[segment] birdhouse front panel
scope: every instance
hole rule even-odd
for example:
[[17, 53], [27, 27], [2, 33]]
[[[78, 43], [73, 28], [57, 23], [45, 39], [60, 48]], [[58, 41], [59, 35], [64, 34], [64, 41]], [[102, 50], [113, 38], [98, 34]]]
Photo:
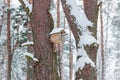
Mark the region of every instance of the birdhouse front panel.
[[57, 34], [52, 34], [50, 37], [50, 41], [56, 44], [60, 44], [63, 43], [63, 39], [61, 33], [55, 33]]

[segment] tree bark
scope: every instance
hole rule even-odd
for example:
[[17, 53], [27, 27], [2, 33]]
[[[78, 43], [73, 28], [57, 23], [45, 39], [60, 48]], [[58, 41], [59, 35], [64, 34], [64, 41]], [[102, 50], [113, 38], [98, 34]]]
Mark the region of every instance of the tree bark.
[[32, 22], [32, 27], [33, 37], [34, 45], [35, 57], [40, 61], [36, 63], [35, 62], [33, 67], [34, 71], [34, 80], [60, 80], [58, 79], [57, 70], [56, 55], [52, 50], [54, 49], [52, 49], [53, 47], [51, 42], [50, 44], [49, 38], [49, 34], [53, 28], [53, 22], [50, 12], [49, 13], [50, 7], [50, 0], [33, 0]]
[[[7, 45], [8, 59], [8, 67], [7, 65], [8, 69], [7, 76], [7, 80], [11, 80], [11, 71], [12, 59], [11, 46], [11, 42], [10, 29], [10, 11], [8, 9], [7, 18]], [[8, 0], [8, 8], [10, 8], [10, 0]]]
[[0, 26], [0, 34], [1, 36], [2, 27], [1, 23]]
[[65, 15], [69, 24], [70, 27], [72, 31], [76, 41], [76, 45], [78, 48], [79, 37], [80, 39], [78, 32], [78, 28], [74, 21], [74, 15], [73, 17], [70, 13], [70, 7], [66, 5], [66, 0], [61, 0], [63, 9], [65, 13]]
[[[83, 0], [84, 4], [84, 10], [87, 17], [92, 23], [93, 21], [93, 27], [88, 27], [89, 31], [94, 34], [92, 34], [97, 40], [97, 23], [98, 13], [98, 9], [97, 0]], [[78, 31], [76, 23], [74, 22], [74, 18], [75, 19], [73, 15], [70, 14], [70, 6], [67, 6], [66, 4], [66, 0], [60, 0], [62, 1], [62, 5], [67, 19], [70, 27], [71, 27], [71, 29], [74, 35], [76, 41], [76, 45], [78, 44], [79, 40], [79, 35], [82, 35], [77, 33], [80, 31]], [[76, 74], [77, 74], [76, 76], [76, 80], [80, 80], [82, 77], [82, 80], [96, 80], [96, 69], [91, 67], [91, 66], [90, 64], [86, 64], [83, 70], [79, 70]], [[95, 47], [95, 44], [91, 44], [90, 46], [84, 46], [85, 49], [89, 57], [96, 63], [96, 57], [98, 46], [97, 44]], [[79, 46], [76, 47], [79, 48]]]
[[[89, 31], [94, 34], [91, 35], [95, 36], [93, 37], [97, 39], [97, 25], [98, 13], [98, 9], [97, 0], [83, 0], [84, 6], [84, 10], [86, 15], [89, 20], [93, 22], [93, 27], [88, 27]], [[97, 78], [97, 77], [96, 73], [97, 75], [96, 68], [91, 67], [91, 65], [90, 64], [86, 64], [84, 68], [81, 72], [82, 74], [80, 75], [85, 75], [81, 78], [84, 80], [96, 80]], [[88, 46], [84, 46], [84, 48], [86, 51], [90, 59], [96, 64], [96, 59], [98, 47], [98, 43], [95, 47], [95, 44], [91, 44], [90, 46], [86, 45]]]

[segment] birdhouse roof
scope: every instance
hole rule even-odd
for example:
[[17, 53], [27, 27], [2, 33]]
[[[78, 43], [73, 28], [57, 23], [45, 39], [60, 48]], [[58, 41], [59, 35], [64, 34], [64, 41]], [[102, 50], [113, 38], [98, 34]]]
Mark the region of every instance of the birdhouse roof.
[[50, 32], [50, 36], [52, 34], [58, 33], [64, 31], [65, 32], [64, 28], [55, 28]]

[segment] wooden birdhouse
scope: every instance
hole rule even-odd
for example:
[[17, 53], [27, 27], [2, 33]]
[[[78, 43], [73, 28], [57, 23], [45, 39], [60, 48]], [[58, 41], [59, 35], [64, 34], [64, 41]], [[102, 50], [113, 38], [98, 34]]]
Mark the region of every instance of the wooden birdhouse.
[[65, 39], [66, 32], [65, 31], [63, 28], [54, 28], [50, 34], [50, 41], [55, 44], [60, 44], [64, 43]]

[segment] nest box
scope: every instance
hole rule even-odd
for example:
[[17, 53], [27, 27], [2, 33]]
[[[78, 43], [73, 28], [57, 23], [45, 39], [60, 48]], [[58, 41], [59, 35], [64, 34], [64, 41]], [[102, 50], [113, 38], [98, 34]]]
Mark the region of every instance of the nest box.
[[54, 28], [50, 34], [50, 41], [55, 44], [59, 44], [64, 43], [65, 39], [66, 32], [65, 31], [63, 28]]

